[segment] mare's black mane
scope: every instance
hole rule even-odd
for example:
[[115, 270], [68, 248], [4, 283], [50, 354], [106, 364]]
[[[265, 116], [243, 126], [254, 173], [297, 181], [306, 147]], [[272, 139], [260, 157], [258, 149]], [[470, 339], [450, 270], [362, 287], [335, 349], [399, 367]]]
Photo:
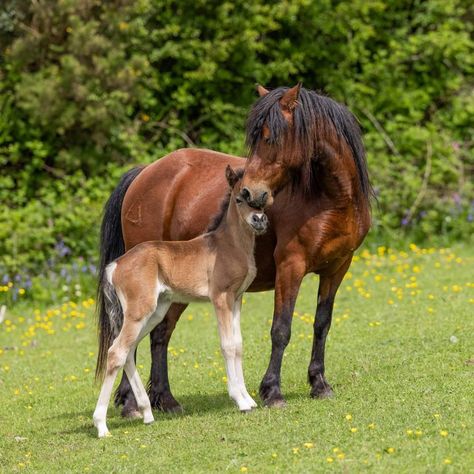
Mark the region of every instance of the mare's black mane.
[[[221, 202], [220, 208], [218, 213], [212, 218], [206, 232], [213, 232], [218, 229], [222, 222], [229, 206], [232, 191], [229, 187], [227, 194]], [[244, 170], [242, 169], [238, 169], [234, 171], [239, 180], [243, 178]]]
[[[361, 189], [364, 196], [369, 199], [373, 193], [369, 179], [364, 146], [362, 140], [360, 127], [358, 121], [347, 108], [328, 97], [302, 87], [294, 111], [292, 132], [304, 153], [302, 160], [302, 173], [314, 174], [318, 168], [314, 164], [317, 160], [320, 145], [328, 135], [335, 132], [339, 140], [344, 140], [350, 148], [357, 168]], [[279, 101], [289, 87], [279, 87], [257, 100], [252, 108], [247, 121], [246, 132], [246, 142], [249, 149], [249, 156], [254, 153], [262, 137], [262, 128], [265, 123], [271, 133], [267, 142], [276, 146], [281, 146], [286, 133], [288, 129], [288, 125], [282, 114]], [[318, 177], [308, 175], [301, 178], [304, 183], [315, 183]]]

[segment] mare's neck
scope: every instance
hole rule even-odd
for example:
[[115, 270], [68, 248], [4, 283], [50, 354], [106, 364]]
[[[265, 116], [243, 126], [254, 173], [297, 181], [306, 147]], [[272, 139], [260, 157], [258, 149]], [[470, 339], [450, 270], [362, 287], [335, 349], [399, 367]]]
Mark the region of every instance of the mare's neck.
[[358, 195], [358, 178], [356, 166], [348, 146], [334, 139], [334, 142], [322, 140], [319, 145], [319, 154], [318, 159], [320, 163], [319, 171], [321, 180], [320, 185], [322, 189], [328, 196], [341, 205], [348, 204], [352, 206]]

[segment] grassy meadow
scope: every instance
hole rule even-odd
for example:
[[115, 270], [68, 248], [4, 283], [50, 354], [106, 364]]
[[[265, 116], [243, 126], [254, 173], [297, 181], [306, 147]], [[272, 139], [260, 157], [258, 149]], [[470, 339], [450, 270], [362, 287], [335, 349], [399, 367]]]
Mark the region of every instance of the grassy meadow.
[[[332, 400], [310, 400], [306, 374], [310, 356], [318, 277], [310, 275], [304, 280], [294, 315], [291, 343], [286, 351], [282, 373], [282, 385], [288, 404], [284, 410], [259, 408], [247, 415], [240, 414], [227, 396], [223, 361], [219, 349], [216, 325], [210, 305], [191, 305], [183, 316], [170, 343], [170, 377], [174, 394], [186, 411], [177, 417], [156, 412], [154, 425], [121, 419], [119, 410], [110, 406], [108, 424], [113, 436], [99, 441], [91, 420], [99, 390], [93, 376], [97, 349], [93, 298], [41, 307], [22, 300], [9, 309], [0, 328], [0, 472], [177, 472], [295, 472], [411, 472], [474, 472], [474, 249], [465, 246], [452, 249], [420, 249], [413, 245], [400, 252], [379, 248], [373, 253], [360, 251], [339, 292], [327, 345], [326, 374], [337, 396]], [[246, 295], [243, 310], [244, 361], [247, 386], [258, 402], [257, 389], [269, 359], [272, 292]], [[139, 370], [145, 382], [149, 368], [148, 340], [139, 347]]]

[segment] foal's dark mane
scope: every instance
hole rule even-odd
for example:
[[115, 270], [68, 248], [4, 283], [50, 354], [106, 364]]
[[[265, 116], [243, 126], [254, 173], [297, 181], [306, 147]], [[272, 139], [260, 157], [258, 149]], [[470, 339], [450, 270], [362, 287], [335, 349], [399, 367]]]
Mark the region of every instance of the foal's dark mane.
[[[229, 206], [232, 190], [229, 186], [227, 194], [221, 202], [220, 208], [218, 213], [212, 218], [210, 223], [206, 231], [207, 232], [213, 232], [218, 229], [224, 219]], [[237, 176], [239, 181], [241, 180], [244, 174], [244, 169], [238, 169], [234, 171]]]
[[[295, 177], [296, 181], [306, 187], [309, 192], [314, 191], [314, 184], [317, 180], [317, 159], [321, 151], [321, 146], [324, 141], [336, 135], [340, 144], [344, 140], [350, 148], [357, 168], [362, 194], [368, 200], [374, 194], [369, 180], [364, 146], [362, 141], [359, 123], [352, 113], [345, 107], [332, 99], [302, 87], [294, 111], [292, 133], [301, 152], [301, 169], [300, 176]], [[267, 143], [280, 147], [284, 145], [285, 134], [289, 131], [287, 123], [283, 116], [279, 102], [288, 87], [278, 87], [256, 101], [252, 108], [247, 121], [246, 132], [246, 141], [250, 155], [255, 152], [262, 137], [262, 128], [265, 124], [271, 133]]]

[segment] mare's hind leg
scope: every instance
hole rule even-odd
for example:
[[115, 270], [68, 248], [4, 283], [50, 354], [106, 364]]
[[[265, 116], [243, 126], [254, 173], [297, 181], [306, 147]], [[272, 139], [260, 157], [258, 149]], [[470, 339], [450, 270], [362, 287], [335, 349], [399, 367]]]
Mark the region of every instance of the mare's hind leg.
[[174, 397], [171, 392], [168, 375], [168, 345], [177, 322], [187, 306], [186, 304], [173, 303], [169, 309], [164, 320], [150, 333], [151, 345], [151, 352], [152, 360], [149, 387], [149, 394], [151, 403], [153, 408], [158, 408], [164, 412], [173, 413], [180, 413], [184, 410]]
[[333, 392], [331, 387], [325, 377], [325, 364], [324, 362], [326, 338], [331, 324], [334, 301], [336, 293], [342, 280], [350, 265], [352, 256], [334, 273], [330, 275], [321, 274], [318, 292], [318, 300], [316, 314], [314, 324], [314, 334], [312, 351], [310, 364], [308, 370], [308, 379], [311, 386], [311, 396], [314, 398], [327, 398], [333, 396]]

